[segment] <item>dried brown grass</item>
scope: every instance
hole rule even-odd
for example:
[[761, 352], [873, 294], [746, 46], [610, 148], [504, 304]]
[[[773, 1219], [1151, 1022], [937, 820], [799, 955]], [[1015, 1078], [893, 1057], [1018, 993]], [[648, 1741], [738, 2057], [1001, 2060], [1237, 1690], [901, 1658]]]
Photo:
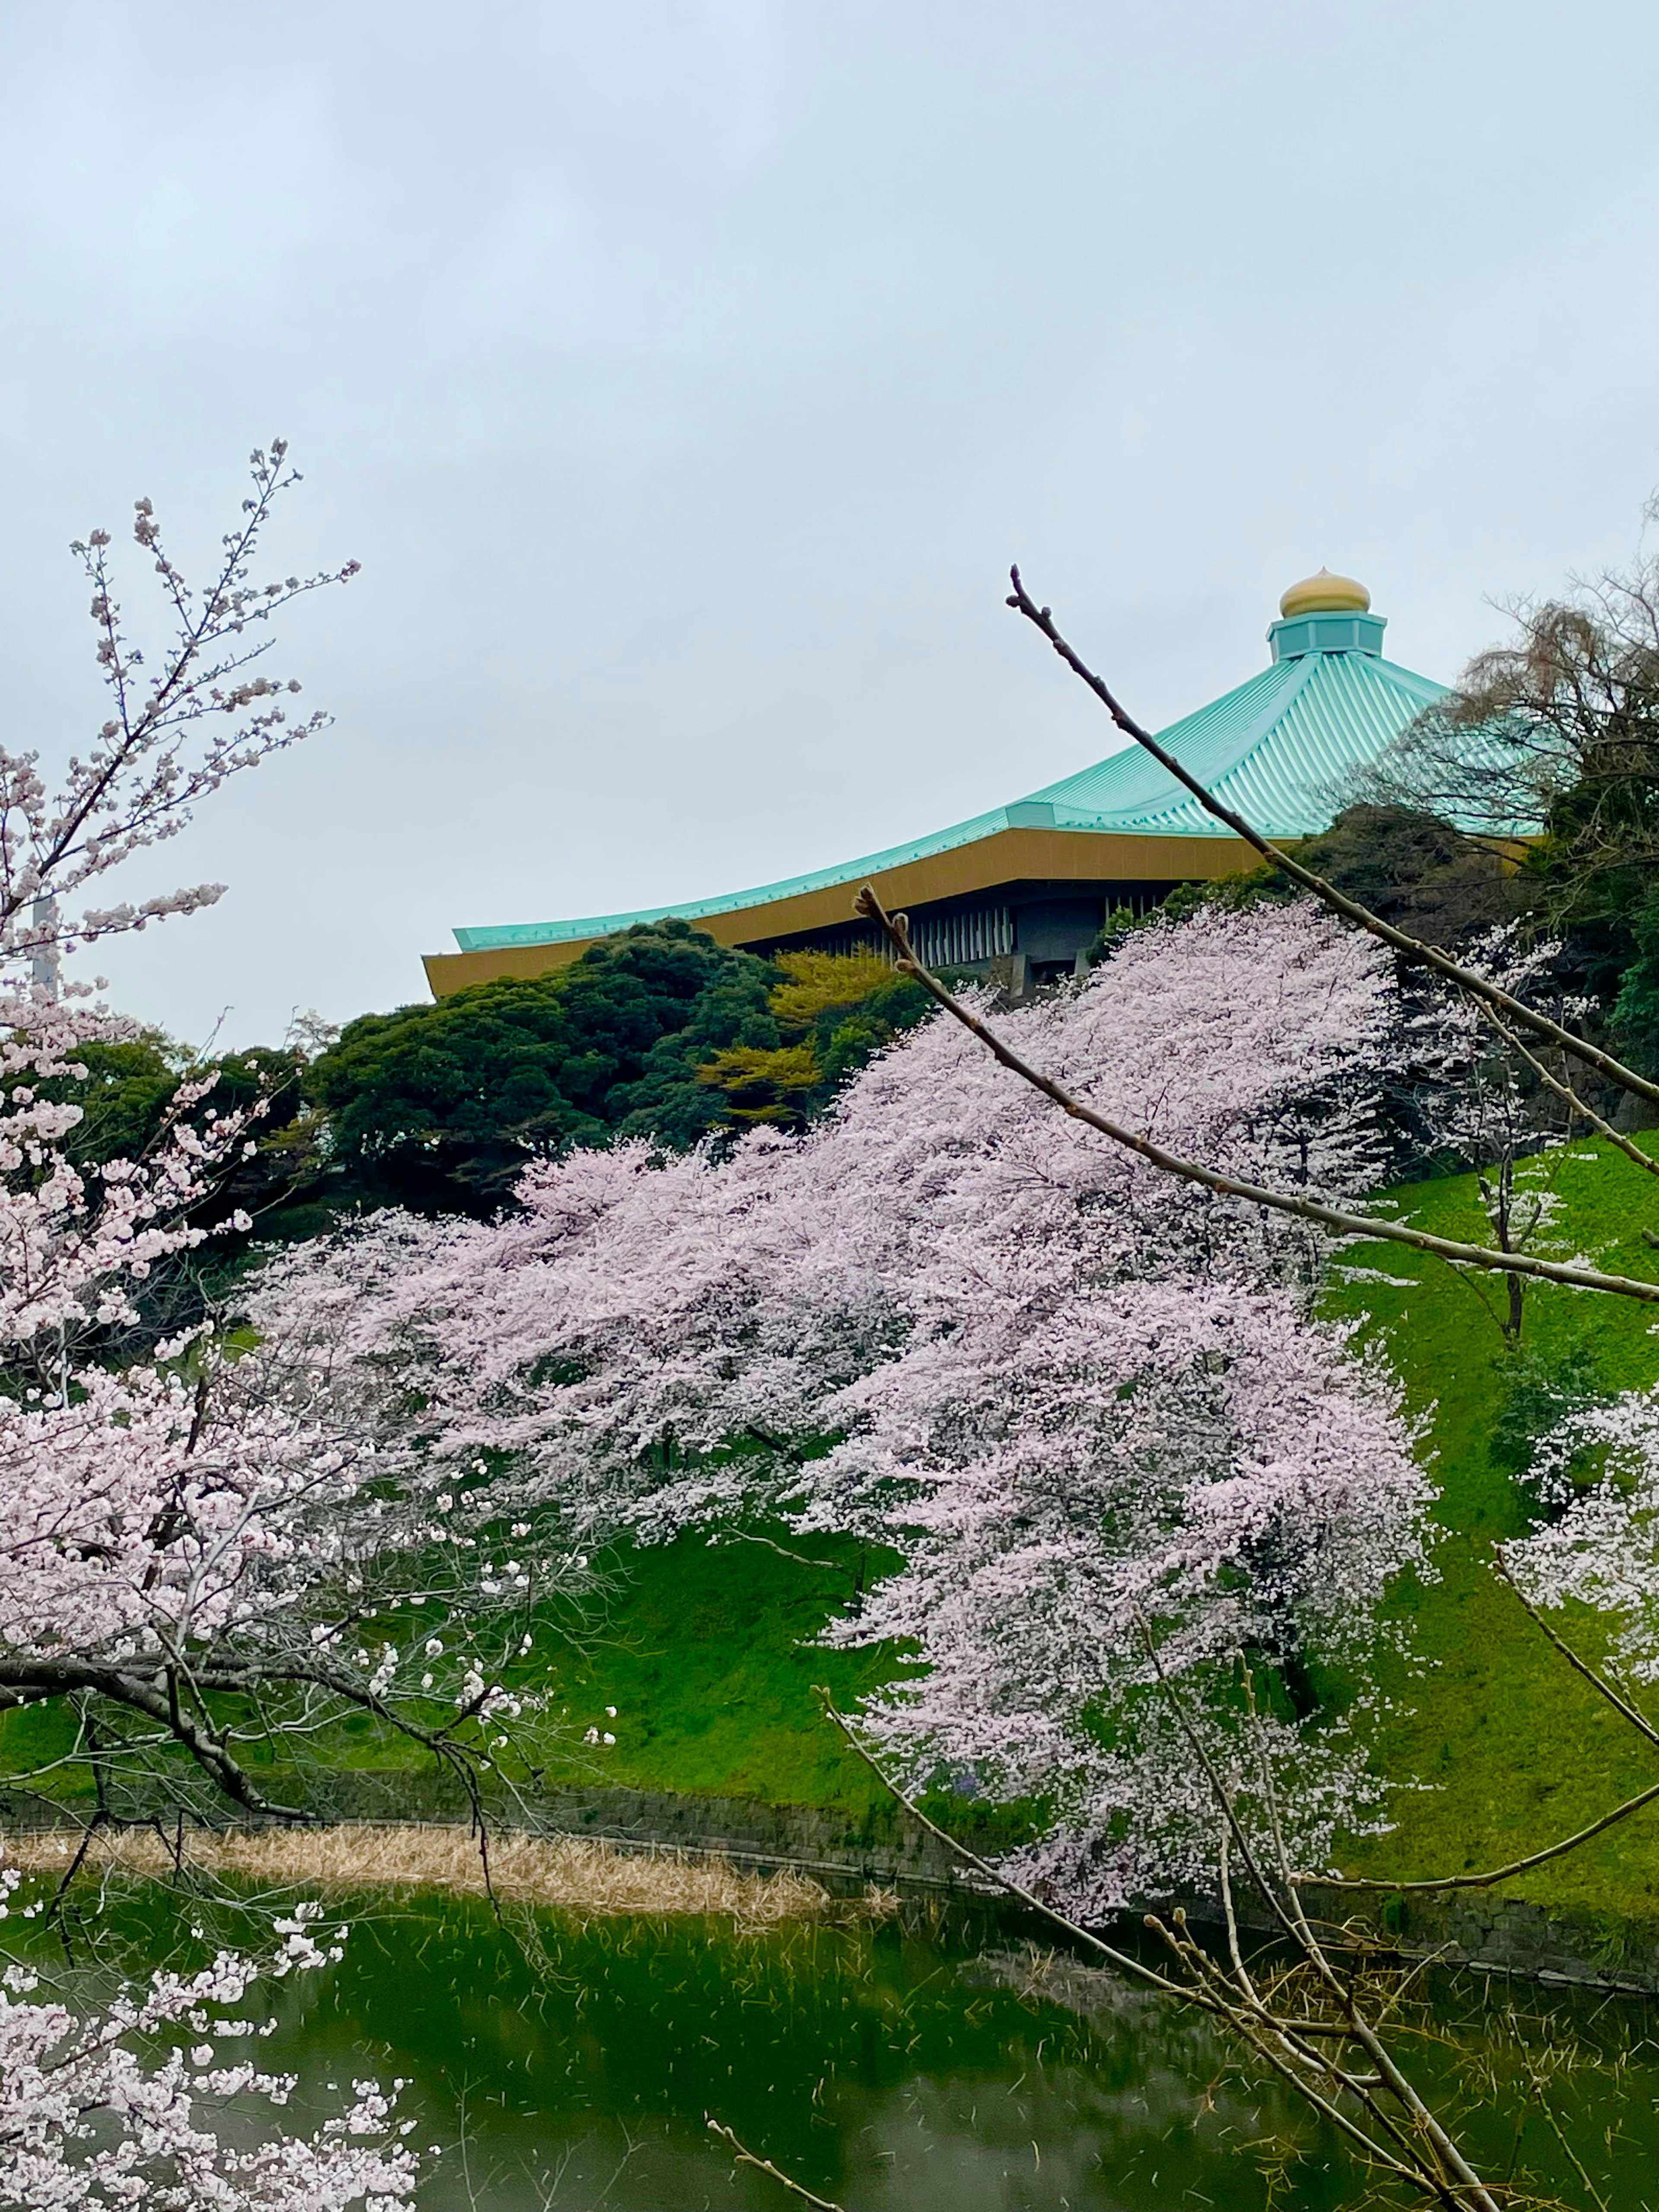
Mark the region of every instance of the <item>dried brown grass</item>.
[[[793, 1921], [882, 1917], [893, 1901], [876, 1890], [854, 1899], [836, 1899], [811, 1877], [787, 1869], [767, 1875], [748, 1871], [720, 1856], [695, 1856], [666, 1850], [631, 1852], [597, 1839], [496, 1832], [489, 1838], [488, 1882], [477, 1839], [462, 1827], [410, 1824], [349, 1824], [327, 1828], [185, 1832], [179, 1846], [185, 1868], [234, 1881], [349, 1890], [437, 1889], [460, 1895], [495, 1894], [499, 1900], [562, 1908], [586, 1916], [657, 1915], [719, 1916], [746, 1929], [764, 1929]], [[173, 1840], [149, 1829], [103, 1831], [94, 1836], [83, 1862], [88, 1869], [162, 1878], [175, 1874]], [[27, 1873], [62, 1874], [71, 1860], [80, 1838], [58, 1832], [25, 1832], [0, 1838], [0, 1859]]]

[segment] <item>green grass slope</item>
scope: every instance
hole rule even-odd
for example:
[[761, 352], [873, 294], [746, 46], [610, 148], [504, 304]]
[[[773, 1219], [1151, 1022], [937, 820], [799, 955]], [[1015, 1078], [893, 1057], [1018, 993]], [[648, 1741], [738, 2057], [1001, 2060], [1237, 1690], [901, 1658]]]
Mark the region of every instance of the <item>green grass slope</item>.
[[[1507, 1380], [1504, 1342], [1495, 1317], [1502, 1286], [1391, 1246], [1372, 1246], [1353, 1257], [1401, 1281], [1339, 1284], [1329, 1304], [1359, 1320], [1365, 1339], [1380, 1338], [1415, 1410], [1431, 1413], [1434, 1474], [1441, 1489], [1440, 1581], [1400, 1595], [1416, 1664], [1383, 1669], [1396, 1706], [1377, 1746], [1380, 1767], [1397, 1783], [1392, 1832], [1353, 1847], [1354, 1869], [1413, 1880], [1502, 1865], [1572, 1832], [1659, 1777], [1659, 1760], [1552, 1650], [1491, 1569], [1492, 1546], [1530, 1525], [1524, 1492], [1492, 1450]], [[1659, 1279], [1659, 1255], [1642, 1232], [1659, 1231], [1659, 1182], [1603, 1143], [1583, 1143], [1536, 1164], [1560, 1196], [1552, 1247], [1644, 1280]], [[1544, 1285], [1528, 1289], [1522, 1340], [1540, 1354], [1581, 1351], [1601, 1389], [1612, 1390], [1659, 1380], [1659, 1310], [1647, 1304]], [[1559, 1908], [1659, 1917], [1659, 1812], [1650, 1812], [1512, 1885], [1516, 1893]], [[1485, 1241], [1472, 1178], [1458, 1177], [1395, 1193], [1401, 1217], [1436, 1233]], [[1589, 1656], [1604, 1648], [1601, 1623], [1586, 1613], [1559, 1623]]]
[[[866, 1812], [890, 1800], [823, 1716], [812, 1688], [823, 1684], [845, 1710], [898, 1671], [903, 1661], [890, 1650], [840, 1652], [817, 1647], [817, 1632], [847, 1603], [857, 1575], [882, 1570], [855, 1542], [823, 1536], [798, 1546], [750, 1536], [709, 1543], [698, 1537], [601, 1558], [602, 1591], [580, 1614], [544, 1613], [536, 1655], [515, 1677], [547, 1701], [517, 1732], [520, 1744], [554, 1784], [599, 1784], [836, 1808], [861, 1830]], [[74, 1754], [76, 1720], [66, 1704], [55, 1702], [0, 1716], [0, 1816], [11, 1794], [24, 1806], [33, 1794], [89, 1803], [92, 1783]], [[356, 1713], [337, 1722], [309, 1748], [312, 1764], [333, 1769], [416, 1773], [431, 1764], [422, 1747]], [[240, 1746], [241, 1760], [264, 1793], [281, 1802], [305, 1802], [308, 1786], [254, 1734]]]
[[603, 1562], [612, 1591], [600, 1628], [553, 1651], [547, 1683], [552, 1714], [583, 1735], [591, 1728], [616, 1735], [616, 1745], [562, 1750], [549, 1762], [551, 1778], [833, 1808], [856, 1818], [885, 1795], [822, 1715], [811, 1689], [824, 1684], [844, 1708], [893, 1675], [900, 1663], [890, 1651], [824, 1651], [813, 1639], [848, 1601], [859, 1565], [859, 1546], [821, 1536], [784, 1550], [750, 1537], [711, 1543], [684, 1536], [667, 1546], [612, 1554]]

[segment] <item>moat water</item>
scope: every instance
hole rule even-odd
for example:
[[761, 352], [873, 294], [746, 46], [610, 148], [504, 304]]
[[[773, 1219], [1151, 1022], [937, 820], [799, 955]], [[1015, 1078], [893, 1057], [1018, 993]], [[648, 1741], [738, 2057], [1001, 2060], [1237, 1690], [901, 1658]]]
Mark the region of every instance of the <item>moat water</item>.
[[[1282, 2089], [1243, 2079], [1212, 2032], [1154, 1996], [1042, 1958], [990, 1920], [845, 1927], [800, 1924], [757, 1936], [687, 1919], [596, 1919], [509, 1911], [499, 1923], [483, 1902], [427, 1898], [364, 1905], [339, 1965], [276, 1992], [281, 2028], [263, 2048], [264, 2063], [301, 2075], [294, 2118], [367, 2073], [402, 2077], [419, 2145], [444, 2144], [420, 2198], [429, 2212], [784, 2212], [798, 2201], [710, 2135], [710, 2117], [823, 2197], [860, 2212], [1164, 2212], [1189, 2205], [1238, 2212], [1353, 2204], [1365, 2192], [1363, 2175], [1334, 2135]], [[1611, 2205], [1659, 2203], [1659, 2009], [1643, 2002], [1562, 1997], [1445, 1978], [1425, 2039], [1403, 2045], [1423, 2086], [1463, 2111], [1464, 2141], [1494, 2179], [1530, 2163], [1571, 2203], [1590, 2203], [1571, 2163], [1577, 2159]], [[168, 1949], [200, 1911], [168, 1892], [148, 1888], [109, 1897], [104, 1925], [143, 1929]], [[1544, 2019], [1516, 2041], [1504, 2015], [1516, 2008]]]

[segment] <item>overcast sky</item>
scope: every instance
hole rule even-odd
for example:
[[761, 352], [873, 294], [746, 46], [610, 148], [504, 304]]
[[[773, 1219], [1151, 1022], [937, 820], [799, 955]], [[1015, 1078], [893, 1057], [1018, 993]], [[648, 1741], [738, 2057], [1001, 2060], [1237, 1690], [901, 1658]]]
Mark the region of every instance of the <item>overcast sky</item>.
[[276, 1038], [296, 1006], [338, 1019], [425, 995], [418, 959], [459, 925], [544, 921], [714, 894], [848, 859], [1012, 798], [1113, 750], [1109, 726], [1000, 600], [1012, 557], [1145, 717], [1165, 722], [1252, 673], [1283, 586], [1324, 562], [1369, 583], [1395, 659], [1443, 678], [1503, 628], [1490, 603], [1627, 556], [1659, 471], [1659, 11], [1651, 0], [9, 0], [0, 13], [5, 742], [65, 753], [101, 720], [70, 538], [150, 495], [184, 550], [210, 548], [234, 516], [247, 448], [281, 432], [307, 476], [270, 547], [275, 570], [358, 557], [361, 578], [288, 617], [280, 656], [336, 726], [210, 801], [195, 833], [134, 869], [131, 896], [210, 876], [232, 886], [220, 907], [106, 956], [118, 1003], [188, 1037]]

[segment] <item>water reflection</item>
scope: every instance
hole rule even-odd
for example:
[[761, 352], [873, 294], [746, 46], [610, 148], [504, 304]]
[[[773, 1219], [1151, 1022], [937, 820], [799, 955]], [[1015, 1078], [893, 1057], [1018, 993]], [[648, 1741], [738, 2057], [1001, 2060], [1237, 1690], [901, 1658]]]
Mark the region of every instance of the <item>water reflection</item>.
[[520, 1914], [501, 1929], [480, 1908], [436, 1903], [357, 1927], [347, 1958], [272, 2053], [315, 2077], [364, 2053], [413, 2083], [426, 2140], [464, 2142], [427, 2193], [432, 2206], [474, 2203], [483, 2212], [606, 2205], [615, 2212], [689, 2212], [696, 2206], [777, 2208], [789, 2202], [775, 2181], [734, 2164], [704, 2124], [711, 2114], [811, 2188], [860, 2212], [1139, 2212], [1185, 2204], [1265, 2209], [1271, 2191], [1249, 2144], [1277, 2135], [1286, 2146], [1279, 2203], [1317, 2209], [1343, 2201], [1347, 2170], [1324, 2132], [1281, 2094], [1249, 2098], [1228, 2083], [1225, 2055], [1203, 2027], [1113, 1984], [1090, 1986], [1088, 2017], [1033, 1985], [1022, 1953], [981, 1948], [987, 1930], [796, 1929], [755, 1936], [688, 1922], [567, 1922]]
[[[344, 1962], [304, 1989], [285, 1990], [269, 2062], [301, 2073], [301, 2108], [365, 2070], [405, 2077], [419, 2143], [448, 2143], [422, 2201], [441, 2212], [783, 2212], [792, 2201], [772, 2179], [738, 2166], [705, 2127], [711, 2114], [810, 2188], [856, 2212], [1164, 2212], [1187, 2205], [1311, 2212], [1355, 2202], [1366, 2188], [1338, 2140], [1279, 2087], [1242, 2081], [1205, 2025], [1106, 1978], [1037, 1960], [989, 1923], [848, 1928], [802, 1925], [756, 1936], [690, 1920], [592, 1920], [511, 1910], [499, 1923], [482, 1902], [431, 1898], [378, 1906], [356, 1917]], [[1555, 2095], [1565, 2133], [1593, 2172], [1612, 2172], [1609, 2202], [1638, 2203], [1659, 2158], [1658, 2070], [1644, 2008], [1565, 2003], [1572, 2063], [1556, 2070]], [[1492, 2036], [1492, 2010], [1482, 1993], [1448, 1984], [1435, 2039], [1416, 2055], [1418, 2076], [1443, 2096], [1461, 2066], [1472, 2147], [1495, 2176], [1529, 2160], [1583, 2196], [1529, 2090], [1526, 2059]], [[158, 1942], [200, 1908], [153, 1889], [120, 1905]]]

